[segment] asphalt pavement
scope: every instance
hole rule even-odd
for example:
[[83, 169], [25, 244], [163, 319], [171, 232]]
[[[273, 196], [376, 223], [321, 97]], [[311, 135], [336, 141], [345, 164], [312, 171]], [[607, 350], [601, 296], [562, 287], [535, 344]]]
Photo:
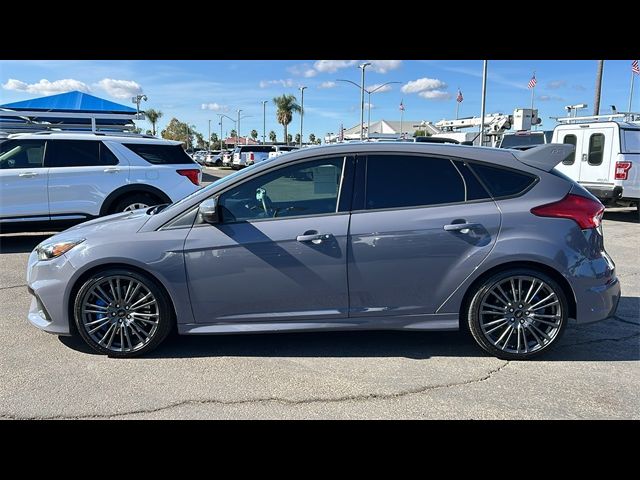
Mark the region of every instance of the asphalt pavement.
[[[604, 223], [606, 245], [617, 266], [623, 297], [615, 317], [599, 323], [569, 329], [555, 350], [538, 360], [525, 362], [503, 361], [484, 354], [465, 334], [454, 332], [345, 332], [192, 337], [172, 336], [167, 343], [145, 358], [121, 360], [94, 354], [78, 339], [52, 336], [29, 325], [25, 317], [30, 301], [25, 284], [25, 269], [29, 251], [50, 234], [0, 234], [0, 419], [90, 418], [225, 419], [255, 418], [368, 419], [432, 418], [443, 419], [568, 419], [640, 418], [640, 229], [635, 212], [617, 209], [606, 213]], [[228, 170], [206, 169], [205, 182], [226, 174]]]

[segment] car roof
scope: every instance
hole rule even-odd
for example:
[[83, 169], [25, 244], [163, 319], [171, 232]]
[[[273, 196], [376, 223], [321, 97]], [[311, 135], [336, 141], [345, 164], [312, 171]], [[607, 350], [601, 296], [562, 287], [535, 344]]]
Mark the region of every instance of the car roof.
[[14, 139], [44, 140], [48, 139], [55, 140], [86, 140], [109, 141], [114, 141], [124, 143], [141, 143], [170, 145], [178, 145], [184, 142], [163, 139], [150, 136], [134, 135], [110, 134], [83, 132], [71, 133], [73, 132], [37, 132], [33, 133], [26, 133], [12, 134], [7, 138]]

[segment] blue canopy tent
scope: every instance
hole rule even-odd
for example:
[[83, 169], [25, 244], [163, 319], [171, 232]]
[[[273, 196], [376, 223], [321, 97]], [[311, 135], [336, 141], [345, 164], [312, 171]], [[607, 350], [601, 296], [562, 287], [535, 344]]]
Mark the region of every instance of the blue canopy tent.
[[79, 91], [74, 91], [66, 93], [0, 105], [0, 131], [11, 133], [39, 130], [54, 130], [99, 131], [131, 131], [136, 127], [132, 120], [145, 118], [142, 114], [137, 114], [136, 109], [113, 102]]

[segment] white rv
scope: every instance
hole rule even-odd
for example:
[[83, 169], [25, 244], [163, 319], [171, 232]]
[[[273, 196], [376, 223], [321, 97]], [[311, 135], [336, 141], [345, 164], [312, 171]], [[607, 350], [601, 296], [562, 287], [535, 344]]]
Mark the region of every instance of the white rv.
[[599, 116], [559, 118], [553, 133], [552, 143], [566, 143], [575, 145], [575, 153], [555, 168], [581, 184], [602, 201], [607, 206], [638, 206], [640, 210], [640, 114], [613, 114]]

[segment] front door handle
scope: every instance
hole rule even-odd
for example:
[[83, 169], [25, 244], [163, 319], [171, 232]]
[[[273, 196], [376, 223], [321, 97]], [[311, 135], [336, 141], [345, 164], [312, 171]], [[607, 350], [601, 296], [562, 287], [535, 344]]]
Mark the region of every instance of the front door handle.
[[31, 178], [36, 176], [39, 174], [36, 172], [24, 172], [19, 174], [19, 177], [26, 178]]
[[459, 223], [455, 224], [448, 224], [443, 227], [445, 231], [458, 231], [464, 234], [469, 233], [471, 229], [474, 229], [482, 227], [482, 225], [478, 223]]
[[587, 161], [587, 155], [588, 154], [584, 153], [582, 155], [582, 161], [585, 162]]
[[106, 173], [117, 173], [121, 170], [118, 168], [112, 167], [110, 168], [105, 168], [104, 171]]
[[297, 236], [296, 239], [299, 242], [308, 242], [310, 241], [317, 244], [321, 243], [325, 240], [329, 240], [332, 236], [331, 234], [318, 234], [320, 233], [309, 234], [305, 233], [305, 234]]

